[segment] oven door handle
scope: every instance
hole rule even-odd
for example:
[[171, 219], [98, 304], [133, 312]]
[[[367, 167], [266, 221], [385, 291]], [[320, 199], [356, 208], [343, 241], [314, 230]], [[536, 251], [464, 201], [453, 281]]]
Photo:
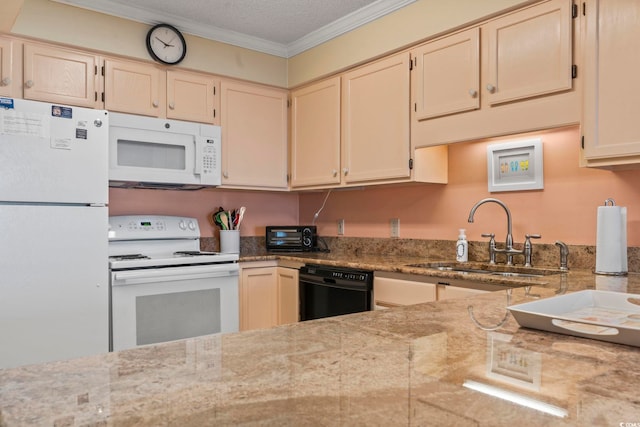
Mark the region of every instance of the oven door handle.
[[221, 265], [195, 266], [170, 268], [147, 269], [126, 271], [118, 271], [112, 273], [112, 286], [118, 286], [131, 285], [172, 281], [235, 276], [238, 276], [239, 266], [236, 264], [225, 264]]

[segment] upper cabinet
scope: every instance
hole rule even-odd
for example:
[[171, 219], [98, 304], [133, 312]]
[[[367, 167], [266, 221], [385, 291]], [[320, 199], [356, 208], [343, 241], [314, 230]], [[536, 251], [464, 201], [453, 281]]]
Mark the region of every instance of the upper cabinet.
[[166, 83], [165, 74], [158, 66], [146, 63], [109, 58], [104, 61], [104, 108], [108, 110], [113, 111], [158, 117], [164, 117], [166, 113], [166, 92], [162, 89]]
[[19, 83], [21, 80], [15, 69], [18, 61], [14, 61], [14, 51], [16, 48], [16, 42], [10, 38], [0, 37], [0, 96], [10, 97], [14, 97], [18, 96], [19, 90]]
[[493, 105], [561, 92], [572, 88], [572, 2], [567, 0], [554, 0], [496, 19], [483, 26], [482, 30], [487, 41], [487, 56], [486, 77], [483, 88], [489, 105]]
[[412, 56], [415, 66], [412, 74], [414, 111], [416, 120], [420, 121], [446, 115], [453, 114], [480, 108], [480, 28], [472, 28], [465, 31], [426, 44], [412, 51]]
[[292, 91], [291, 161], [292, 178], [291, 187], [295, 189], [328, 188], [414, 181], [440, 183], [447, 183], [447, 147], [437, 147], [432, 149], [416, 150], [411, 147], [409, 106], [410, 96], [410, 55], [405, 52], [377, 61], [328, 79]]
[[222, 185], [229, 188], [247, 188], [281, 190], [288, 190], [287, 100], [288, 91], [252, 84], [228, 80], [222, 80], [221, 86], [222, 165]]
[[577, 66], [573, 50], [579, 25], [574, 25], [572, 0], [550, 0], [538, 3], [493, 19], [481, 25], [442, 37], [411, 50], [414, 68], [412, 72], [412, 141], [416, 148], [578, 123], [580, 118], [580, 99], [576, 81]]
[[409, 110], [410, 93], [409, 54], [402, 53], [353, 70], [342, 75], [342, 175], [345, 183], [358, 183], [382, 180], [386, 181], [395, 179], [410, 178], [410, 157]]
[[341, 167], [340, 160], [340, 114], [341, 78], [339, 76], [318, 82], [306, 87], [292, 91], [291, 96], [291, 184], [292, 188], [325, 185], [339, 185], [341, 180], [340, 171]]
[[98, 71], [99, 57], [89, 53], [42, 44], [31, 43], [25, 42], [23, 50], [23, 97], [27, 99], [48, 102], [53, 102], [92, 108], [101, 108], [101, 103], [98, 99], [98, 93], [101, 92]]
[[210, 75], [174, 70], [167, 70], [167, 118], [173, 119], [215, 124], [219, 124], [219, 92], [220, 80]]
[[583, 154], [586, 165], [590, 166], [613, 167], [622, 168], [640, 164], [640, 129], [636, 122], [640, 116], [640, 105], [637, 98], [640, 93], [640, 81], [638, 77], [640, 70], [640, 2], [624, 0], [588, 0], [586, 4], [586, 24], [584, 104], [584, 114], [582, 124], [584, 147]]

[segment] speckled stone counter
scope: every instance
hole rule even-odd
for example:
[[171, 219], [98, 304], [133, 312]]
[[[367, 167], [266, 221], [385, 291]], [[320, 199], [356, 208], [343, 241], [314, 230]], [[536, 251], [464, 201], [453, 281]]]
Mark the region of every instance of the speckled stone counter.
[[[640, 422], [640, 348], [520, 328], [511, 315], [506, 316], [507, 290], [465, 298], [317, 320], [263, 330], [184, 340], [69, 361], [0, 370], [0, 426], [146, 426], [265, 425], [284, 426], [321, 425], [325, 426], [366, 425], [508, 426], [523, 425], [616, 426]], [[617, 278], [595, 276], [586, 270], [547, 277], [511, 291], [511, 304], [531, 301], [581, 289], [611, 289], [640, 294], [640, 275]], [[311, 256], [315, 262], [413, 274], [423, 271], [406, 267], [414, 258], [364, 256], [348, 260], [329, 254]], [[559, 417], [474, 391], [463, 384], [480, 383], [519, 394], [559, 411]], [[242, 261], [276, 260], [275, 256], [269, 254], [243, 256]], [[306, 261], [294, 256], [281, 256], [284, 261]], [[448, 278], [452, 273], [436, 272]]]

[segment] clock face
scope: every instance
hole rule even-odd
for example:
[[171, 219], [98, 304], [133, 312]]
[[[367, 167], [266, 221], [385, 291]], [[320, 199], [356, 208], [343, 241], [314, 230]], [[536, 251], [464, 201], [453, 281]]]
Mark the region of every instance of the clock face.
[[186, 44], [184, 38], [178, 29], [168, 24], [158, 24], [150, 29], [147, 35], [147, 48], [150, 54], [155, 60], [165, 64], [173, 65], [182, 61], [186, 54]]

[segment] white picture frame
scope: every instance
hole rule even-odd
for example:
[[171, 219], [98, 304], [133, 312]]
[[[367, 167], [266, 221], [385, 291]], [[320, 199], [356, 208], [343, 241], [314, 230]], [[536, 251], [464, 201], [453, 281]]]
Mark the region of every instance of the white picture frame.
[[522, 140], [497, 143], [488, 145], [487, 152], [488, 192], [494, 192], [533, 190], [539, 190], [544, 188], [543, 167], [543, 146], [541, 137]]

